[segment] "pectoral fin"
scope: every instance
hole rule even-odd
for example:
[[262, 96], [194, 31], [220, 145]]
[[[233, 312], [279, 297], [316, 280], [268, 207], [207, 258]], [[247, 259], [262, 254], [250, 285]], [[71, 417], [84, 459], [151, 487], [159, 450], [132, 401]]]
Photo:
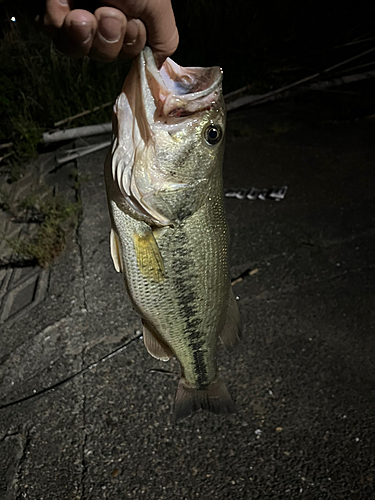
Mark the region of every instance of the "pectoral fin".
[[226, 321], [223, 329], [219, 336], [221, 341], [225, 347], [229, 348], [233, 348], [237, 344], [241, 337], [242, 327], [240, 315], [237, 302], [234, 295], [232, 288], [230, 291], [229, 302]]
[[110, 239], [110, 251], [114, 266], [117, 272], [122, 272], [122, 264], [120, 252], [120, 246], [117, 234], [116, 233], [113, 228], [111, 228]]
[[137, 260], [138, 267], [142, 275], [146, 278], [159, 282], [165, 281], [165, 272], [163, 260], [158, 246], [152, 231], [150, 227], [148, 230], [141, 234], [134, 232], [133, 239]]
[[172, 350], [152, 331], [145, 321], [142, 321], [143, 325], [143, 337], [145, 346], [150, 355], [157, 359], [165, 362], [169, 360], [174, 355]]

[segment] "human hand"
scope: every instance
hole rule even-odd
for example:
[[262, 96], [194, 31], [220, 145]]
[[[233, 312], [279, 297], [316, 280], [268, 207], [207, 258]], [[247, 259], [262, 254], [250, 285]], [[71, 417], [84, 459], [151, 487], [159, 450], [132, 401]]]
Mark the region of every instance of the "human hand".
[[178, 43], [178, 33], [170, 0], [86, 0], [84, 6], [87, 10], [77, 8], [83, 3], [76, 0], [45, 0], [45, 10], [44, 15], [37, 16], [36, 20], [42, 31], [51, 37], [59, 50], [72, 57], [82, 57], [86, 55], [98, 60], [109, 62], [119, 57], [133, 58], [141, 51], [147, 42], [153, 51], [157, 63], [160, 67], [165, 59], [176, 50]]

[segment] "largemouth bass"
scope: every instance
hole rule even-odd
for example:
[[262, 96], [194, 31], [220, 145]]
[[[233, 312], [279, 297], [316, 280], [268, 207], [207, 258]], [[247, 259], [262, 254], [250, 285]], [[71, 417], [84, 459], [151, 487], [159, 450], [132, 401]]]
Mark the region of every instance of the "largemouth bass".
[[221, 89], [222, 73], [220, 68], [182, 68], [168, 58], [159, 71], [150, 49], [146, 47], [133, 63], [122, 90], [114, 106], [113, 143], [105, 164], [106, 187], [112, 228], [110, 238], [111, 254], [116, 270], [123, 273], [126, 287], [135, 309], [142, 318], [144, 343], [149, 353], [157, 359], [166, 361], [175, 355], [181, 366], [181, 377], [176, 393], [174, 407], [176, 419], [182, 418], [201, 408], [217, 413], [233, 412], [233, 402], [222, 379], [218, 374], [216, 356], [218, 336], [227, 345], [236, 344], [240, 330], [240, 319], [237, 304], [231, 289], [227, 258], [228, 234], [223, 203], [222, 170], [225, 124], [225, 107]]

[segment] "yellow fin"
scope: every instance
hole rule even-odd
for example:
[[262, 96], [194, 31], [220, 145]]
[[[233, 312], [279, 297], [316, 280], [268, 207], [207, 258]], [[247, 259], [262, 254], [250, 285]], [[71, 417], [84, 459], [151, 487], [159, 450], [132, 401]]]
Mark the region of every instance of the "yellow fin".
[[142, 275], [146, 278], [151, 279], [157, 282], [162, 282], [165, 278], [165, 271], [162, 257], [154, 236], [151, 230], [143, 234], [134, 233], [133, 240], [136, 253], [138, 266]]
[[110, 239], [110, 251], [114, 266], [117, 272], [122, 272], [122, 264], [120, 252], [120, 247], [117, 234], [116, 233], [113, 228], [111, 228]]
[[145, 346], [150, 355], [157, 359], [165, 362], [169, 360], [174, 355], [172, 350], [154, 333], [144, 321], [142, 321], [143, 325], [143, 338]]

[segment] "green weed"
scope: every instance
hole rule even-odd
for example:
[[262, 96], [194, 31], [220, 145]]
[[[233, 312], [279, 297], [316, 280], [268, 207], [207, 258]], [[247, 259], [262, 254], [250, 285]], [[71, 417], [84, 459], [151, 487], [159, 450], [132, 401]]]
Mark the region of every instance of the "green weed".
[[72, 168], [70, 172], [70, 176], [73, 181], [73, 186], [76, 191], [78, 191], [82, 184], [82, 183], [89, 182], [92, 178], [93, 177], [89, 174], [83, 174], [76, 169], [77, 168]]
[[75, 227], [79, 213], [82, 205], [78, 202], [73, 203], [69, 202], [61, 195], [54, 196], [50, 193], [43, 199], [41, 195], [33, 194], [24, 199], [18, 206], [18, 211], [25, 211], [26, 215], [31, 212], [38, 214], [38, 218], [41, 222], [39, 231], [35, 238], [30, 241], [14, 240], [8, 240], [8, 243], [16, 254], [21, 257], [36, 261], [42, 267], [47, 267], [62, 251], [65, 247], [67, 233]]
[[[80, 60], [74, 60], [58, 52], [51, 40], [35, 30], [29, 21], [19, 14], [16, 23], [10, 23], [8, 30], [0, 41], [0, 115], [2, 119], [2, 126], [0, 130], [0, 143], [13, 142], [12, 154], [1, 162], [1, 170], [9, 172], [12, 181], [17, 180], [23, 173], [21, 166], [37, 154], [37, 145], [41, 140], [43, 132], [55, 128], [54, 123], [60, 120], [94, 108], [115, 99], [119, 92], [129, 66], [129, 62], [119, 61], [109, 64], [105, 64], [85, 58]], [[80, 126], [109, 121], [111, 114], [111, 107], [106, 107], [74, 120], [71, 126]]]

